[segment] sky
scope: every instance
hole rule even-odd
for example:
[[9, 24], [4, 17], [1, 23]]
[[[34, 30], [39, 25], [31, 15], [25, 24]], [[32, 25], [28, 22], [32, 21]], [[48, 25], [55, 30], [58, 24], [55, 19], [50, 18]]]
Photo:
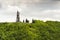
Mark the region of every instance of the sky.
[[43, 21], [50, 20], [54, 21], [52, 20], [56, 21], [60, 21], [60, 0], [0, 0], [0, 22], [15, 22], [16, 20], [16, 16], [17, 12], [16, 14], [17, 10], [20, 12], [20, 18], [21, 22], [24, 18], [24, 20], [27, 18], [29, 20], [35, 19], [40, 20], [45, 20]]

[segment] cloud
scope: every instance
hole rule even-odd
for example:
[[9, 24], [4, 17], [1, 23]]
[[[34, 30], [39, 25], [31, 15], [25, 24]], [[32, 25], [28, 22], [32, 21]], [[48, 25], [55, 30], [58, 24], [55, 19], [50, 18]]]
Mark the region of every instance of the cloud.
[[[1, 0], [1, 3], [3, 7], [8, 6], [8, 5], [12, 6], [16, 6], [23, 9], [24, 8], [30, 7], [33, 6], [45, 8], [49, 8], [47, 9], [52, 8], [54, 8], [54, 10], [57, 6], [57, 9], [60, 3], [60, 1], [58, 0]], [[6, 6], [4, 6], [4, 5], [5, 5]]]
[[[13, 20], [12, 21], [15, 19], [16, 15], [16, 11], [19, 10], [21, 14], [22, 18], [21, 16], [21, 19], [29, 18], [27, 19], [32, 18], [30, 19], [34, 18], [39, 19], [45, 19], [43, 20], [49, 19], [60, 20], [60, 0], [0, 0], [0, 12], [1, 14], [0, 15], [2, 15], [0, 20], [2, 20], [2, 16], [3, 18], [5, 17], [5, 19], [3, 20], [10, 18], [9, 21], [11, 20], [11, 16]], [[9, 16], [10, 16], [10, 17], [9, 18]], [[3, 16], [4, 16], [4, 17], [3, 17]]]

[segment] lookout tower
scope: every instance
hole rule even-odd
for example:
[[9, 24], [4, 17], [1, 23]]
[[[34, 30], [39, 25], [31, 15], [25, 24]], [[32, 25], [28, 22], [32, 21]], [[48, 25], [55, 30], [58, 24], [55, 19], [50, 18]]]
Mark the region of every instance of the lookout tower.
[[19, 14], [20, 14], [18, 10], [17, 13], [16, 22], [20, 22], [20, 19]]

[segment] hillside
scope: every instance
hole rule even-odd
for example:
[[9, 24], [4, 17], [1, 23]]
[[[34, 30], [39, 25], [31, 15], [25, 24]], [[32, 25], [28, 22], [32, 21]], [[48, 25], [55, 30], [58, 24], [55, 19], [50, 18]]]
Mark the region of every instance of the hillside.
[[54, 21], [49, 21], [45, 22], [38, 20], [36, 20], [35, 23], [24, 23], [20, 22], [14, 23], [0, 23], [0, 40], [60, 40], [60, 22]]

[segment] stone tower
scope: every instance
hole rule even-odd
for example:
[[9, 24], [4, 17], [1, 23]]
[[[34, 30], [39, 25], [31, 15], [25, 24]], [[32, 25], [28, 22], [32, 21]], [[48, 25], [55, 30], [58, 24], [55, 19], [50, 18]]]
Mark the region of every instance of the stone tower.
[[17, 12], [17, 15], [16, 22], [20, 22], [20, 19], [19, 14], [20, 14], [18, 10]]

